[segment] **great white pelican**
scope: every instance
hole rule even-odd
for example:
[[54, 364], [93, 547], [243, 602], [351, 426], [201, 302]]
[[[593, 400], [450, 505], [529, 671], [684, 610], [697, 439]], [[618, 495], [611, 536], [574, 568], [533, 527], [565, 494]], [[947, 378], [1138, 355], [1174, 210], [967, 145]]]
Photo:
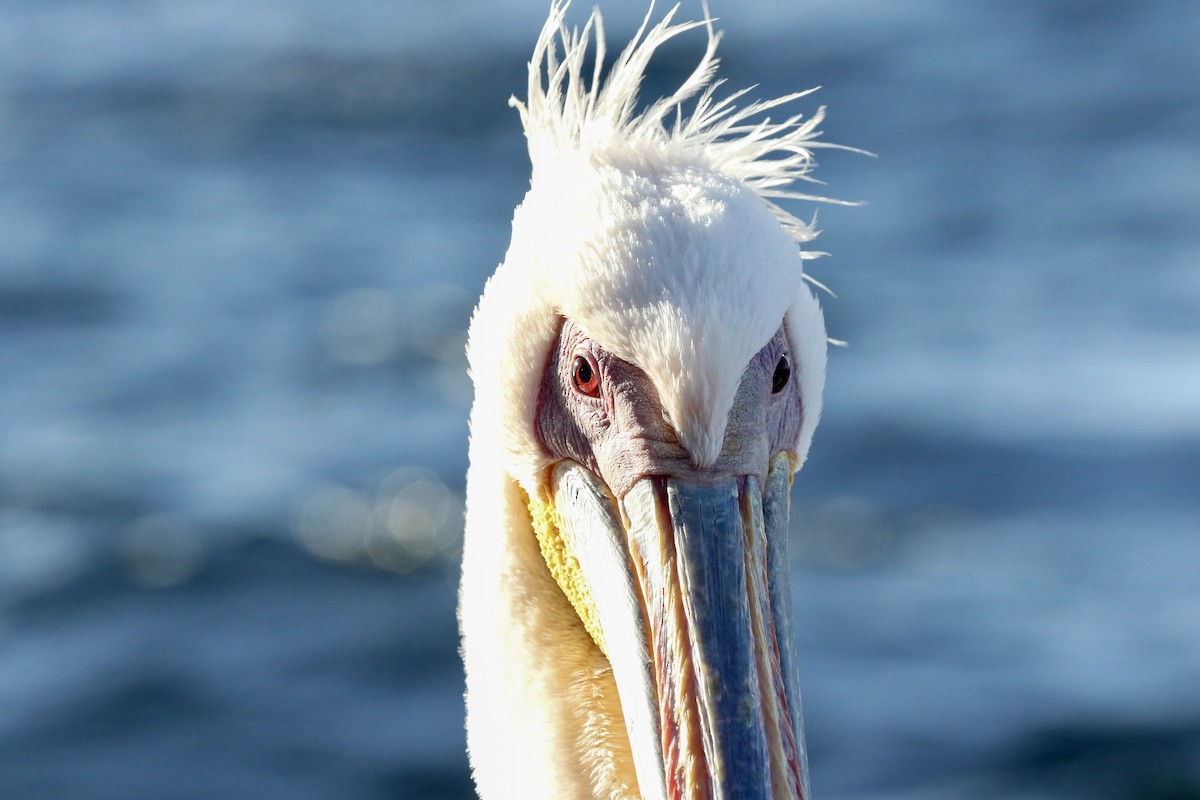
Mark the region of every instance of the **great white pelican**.
[[[523, 123], [532, 163], [531, 187], [513, 217], [511, 247], [484, 291], [470, 326], [468, 356], [474, 386], [460, 607], [469, 753], [477, 788], [482, 798], [645, 798], [653, 800], [809, 797], [792, 629], [787, 546], [790, 483], [805, 459], [821, 409], [827, 342], [822, 313], [801, 269], [813, 228], [775, 204], [781, 197], [821, 200], [793, 188], [810, 176], [822, 112], [771, 122], [763, 113], [808, 93], [737, 106], [744, 92], [716, 98], [717, 35], [710, 17], [698, 22], [646, 21], [606, 73], [602, 20], [596, 10], [581, 31], [564, 24], [565, 4], [556, 2], [534, 48], [526, 100], [512, 100]], [[638, 90], [653, 52], [669, 39], [705, 27], [708, 46], [697, 67], [673, 94], [637, 111]]]

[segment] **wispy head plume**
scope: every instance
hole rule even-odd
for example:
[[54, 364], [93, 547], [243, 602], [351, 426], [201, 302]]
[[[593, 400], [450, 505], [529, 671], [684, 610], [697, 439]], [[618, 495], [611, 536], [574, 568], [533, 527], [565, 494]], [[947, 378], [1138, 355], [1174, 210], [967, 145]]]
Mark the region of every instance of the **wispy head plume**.
[[[529, 66], [527, 100], [510, 99], [510, 104], [519, 110], [534, 165], [551, 153], [567, 150], [590, 150], [600, 154], [615, 147], [650, 147], [701, 159], [712, 169], [744, 183], [762, 198], [797, 242], [808, 242], [816, 236], [814, 226], [780, 207], [775, 201], [789, 199], [852, 205], [843, 201], [794, 189], [797, 182], [821, 183], [811, 176], [816, 148], [854, 149], [818, 140], [826, 108], [820, 107], [810, 116], [795, 114], [775, 123], [765, 113], [813, 93], [815, 88], [768, 100], [736, 105], [753, 87], [739, 90], [717, 100], [716, 93], [725, 81], [714, 79], [719, 63], [716, 53], [722, 34], [715, 30], [706, 4], [704, 20], [672, 24], [680, 5], [675, 5], [652, 27], [653, 4], [635, 35], [604, 75], [606, 49], [601, 13], [595, 8], [582, 29], [568, 27], [564, 19], [570, 0], [556, 0], [538, 39]], [[697, 66], [675, 91], [637, 112], [638, 94], [652, 56], [667, 41], [700, 27], [707, 30], [707, 47]], [[593, 65], [588, 76], [584, 63], [594, 36]], [[809, 259], [820, 254], [804, 252]], [[683, 108], [691, 100], [690, 112]]]

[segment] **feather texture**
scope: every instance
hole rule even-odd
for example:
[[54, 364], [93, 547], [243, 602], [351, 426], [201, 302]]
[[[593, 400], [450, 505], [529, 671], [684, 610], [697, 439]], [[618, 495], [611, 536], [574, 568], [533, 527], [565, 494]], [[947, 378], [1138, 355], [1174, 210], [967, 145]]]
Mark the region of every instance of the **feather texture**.
[[[565, 24], [568, 2], [555, 2], [533, 50], [526, 99], [510, 101], [521, 116], [533, 168], [529, 192], [514, 214], [511, 247], [486, 286], [472, 321], [467, 349], [474, 391], [460, 615], [467, 680], [468, 738], [476, 781], [483, 797], [640, 798], [612, 669], [545, 565], [530, 518], [527, 499], [542, 495], [551, 458], [534, 433], [542, 376], [563, 319], [569, 319], [605, 350], [641, 369], [658, 393], [663, 415], [698, 468], [712, 465], [722, 450], [735, 393], [748, 363], [783, 326], [791, 348], [804, 411], [792, 454], [796, 470], [803, 463], [820, 415], [826, 363], [826, 336], [822, 312], [803, 269], [815, 228], [779, 206], [777, 200], [829, 200], [796, 189], [796, 184], [813, 183], [814, 148], [835, 146], [819, 141], [823, 109], [773, 122], [766, 115], [810, 92], [740, 105], [749, 89], [718, 97], [718, 33], [708, 12], [700, 22], [675, 22], [677, 6], [654, 23], [653, 7], [632, 39], [607, 69], [603, 20], [596, 10], [578, 30]], [[673, 92], [639, 110], [639, 92], [652, 58], [665, 42], [703, 28], [708, 36], [698, 64]]]
[[[711, 168], [750, 187], [767, 202], [778, 220], [799, 243], [815, 238], [814, 227], [775, 203], [781, 199], [851, 204], [841, 200], [791, 189], [796, 182], [820, 183], [810, 176], [815, 164], [813, 150], [819, 148], [855, 149], [818, 140], [826, 109], [820, 106], [812, 116], [796, 113], [777, 123], [764, 114], [815, 92], [814, 88], [740, 106], [736, 103], [754, 88], [744, 88], [718, 100], [716, 94], [725, 81], [714, 79], [720, 62], [716, 51], [723, 34], [715, 30], [706, 5], [704, 20], [674, 23], [679, 6], [675, 5], [652, 27], [653, 4], [638, 31], [601, 80], [606, 51], [602, 17], [597, 7], [582, 28], [569, 28], [564, 18], [570, 2], [555, 2], [535, 46], [529, 66], [527, 100], [509, 99], [519, 112], [535, 168], [549, 151], [575, 148], [602, 151], [617, 145], [656, 145], [677, 149], [702, 158]], [[673, 38], [703, 26], [708, 34], [706, 49], [693, 71], [676, 90], [637, 113], [638, 94], [650, 61], [658, 49]], [[591, 77], [587, 78], [586, 61], [594, 37]], [[684, 105], [694, 99], [691, 111], [685, 114]]]

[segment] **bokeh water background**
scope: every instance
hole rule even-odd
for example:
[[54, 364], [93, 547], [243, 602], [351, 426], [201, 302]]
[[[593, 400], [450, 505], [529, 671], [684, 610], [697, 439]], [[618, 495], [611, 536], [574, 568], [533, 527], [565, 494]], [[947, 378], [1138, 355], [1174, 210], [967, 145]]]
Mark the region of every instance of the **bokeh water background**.
[[[528, 183], [528, 163], [510, 94], [523, 92], [523, 67], [546, 10], [544, 2], [5, 0], [0, 14], [0, 798], [469, 798], [453, 608], [469, 395], [461, 346], [472, 303], [506, 247], [510, 214]], [[878, 159], [825, 151], [820, 173], [834, 196], [869, 201], [862, 209], [822, 208], [820, 247], [835, 254], [811, 267], [839, 296], [825, 299], [831, 334], [851, 344], [832, 353], [825, 417], [795, 492], [795, 605], [814, 788], [819, 798], [1200, 798], [1200, 14], [1189, 0], [1054, 0], [1005, 3], [763, 2], [750, 7], [714, 0], [730, 87], [759, 83], [764, 96], [820, 84], [828, 139], [876, 151]], [[647, 92], [667, 91], [700, 55], [701, 36], [664, 51]], [[625, 42], [641, 10], [606, 8], [612, 42]]]

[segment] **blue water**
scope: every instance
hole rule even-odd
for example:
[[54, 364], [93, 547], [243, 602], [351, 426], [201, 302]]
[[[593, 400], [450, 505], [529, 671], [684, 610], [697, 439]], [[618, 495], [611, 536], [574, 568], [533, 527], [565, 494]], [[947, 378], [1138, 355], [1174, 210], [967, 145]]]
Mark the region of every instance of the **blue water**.
[[[508, 221], [529, 180], [518, 120], [505, 101], [516, 91], [546, 3], [284, 2], [10, 2], [0, 14], [0, 798], [469, 798], [453, 607], [470, 389], [461, 350], [471, 305], [506, 248]], [[812, 268], [838, 295], [825, 301], [832, 336], [851, 342], [832, 354], [824, 420], [794, 496], [798, 642], [815, 794], [822, 799], [1200, 798], [1200, 17], [1187, 0], [1011, 3], [764, 2], [748, 10], [714, 0], [730, 86], [761, 83], [764, 96], [820, 84], [828, 139], [876, 151], [878, 159], [826, 151], [820, 174], [836, 197], [867, 200], [866, 207], [820, 209], [821, 248], [834, 254]], [[699, 54], [699, 40], [667, 51], [649, 91], [666, 90]], [[639, 15], [627, 8], [607, 12], [612, 42], [624, 41]]]

